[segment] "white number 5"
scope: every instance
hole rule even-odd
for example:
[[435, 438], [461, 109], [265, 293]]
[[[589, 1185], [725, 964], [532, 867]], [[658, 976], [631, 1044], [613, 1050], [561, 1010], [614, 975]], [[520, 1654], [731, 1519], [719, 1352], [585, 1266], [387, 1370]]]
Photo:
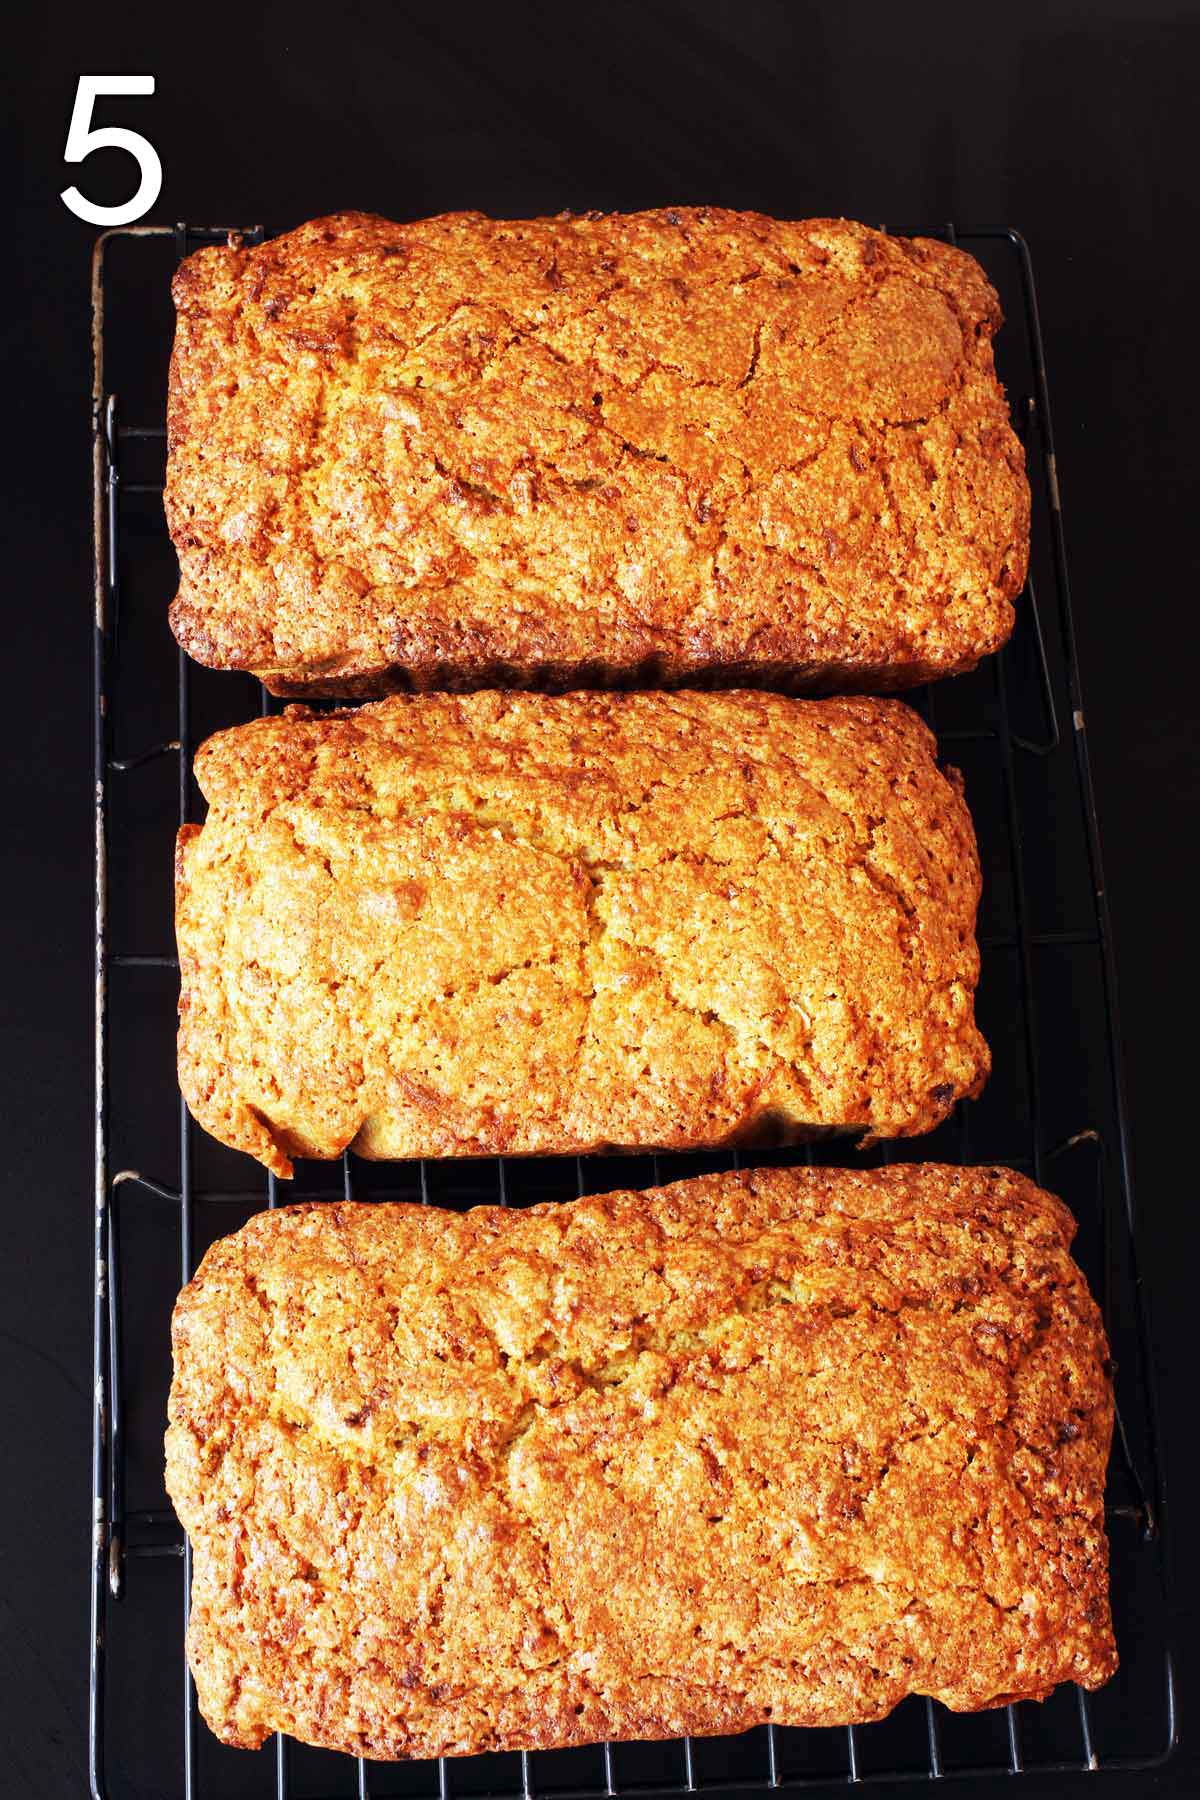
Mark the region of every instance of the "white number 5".
[[69, 210], [78, 217], [99, 227], [132, 224], [152, 207], [161, 190], [163, 175], [160, 157], [146, 138], [134, 131], [119, 127], [91, 129], [92, 108], [98, 96], [146, 96], [155, 92], [155, 77], [146, 75], [84, 76], [80, 76], [71, 116], [64, 155], [66, 163], [81, 163], [92, 151], [103, 148], [119, 148], [131, 154], [139, 166], [140, 182], [134, 197], [118, 205], [104, 206], [91, 202], [73, 184], [60, 195]]

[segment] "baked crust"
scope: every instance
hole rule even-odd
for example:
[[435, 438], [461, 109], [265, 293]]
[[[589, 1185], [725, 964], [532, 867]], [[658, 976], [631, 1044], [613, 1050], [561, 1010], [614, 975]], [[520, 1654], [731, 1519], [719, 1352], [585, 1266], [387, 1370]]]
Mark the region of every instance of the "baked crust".
[[276, 1728], [311, 1743], [382, 1759], [744, 1730], [763, 1721], [823, 1727], [879, 1719], [911, 1692], [964, 1711], [1047, 1694], [1061, 1680], [1096, 1687], [1115, 1669], [1102, 1498], [1113, 1413], [1103, 1325], [1068, 1249], [1075, 1225], [1061, 1203], [1009, 1170], [926, 1166], [865, 1171], [763, 1169], [515, 1212], [483, 1207], [461, 1216], [407, 1205], [315, 1205], [264, 1213], [211, 1249], [176, 1307], [166, 1481], [195, 1556], [188, 1652], [203, 1715], [224, 1742], [254, 1748]]
[[714, 207], [504, 222], [467, 212], [403, 225], [355, 212], [315, 221], [261, 246], [206, 247], [182, 263], [174, 284], [178, 321], [170, 381], [167, 516], [181, 566], [171, 625], [188, 653], [215, 668], [253, 669], [274, 693], [362, 696], [415, 687], [760, 682], [884, 690], [967, 669], [1008, 638], [1028, 559], [1029, 496], [1023, 460], [994, 371], [991, 341], [1001, 317], [995, 294], [973, 258], [939, 241], [897, 239], [844, 220], [791, 223]]
[[885, 1138], [927, 1131], [984, 1081], [989, 1057], [972, 1015], [979, 960], [973, 934], [980, 879], [970, 818], [955, 781], [938, 771], [932, 734], [902, 702], [859, 698], [806, 701], [761, 694], [482, 694], [394, 697], [356, 711], [316, 715], [297, 709], [217, 734], [199, 750], [194, 772], [211, 806], [206, 824], [179, 833], [175, 911], [181, 970], [179, 1078], [189, 1108], [207, 1131], [288, 1176], [293, 1155], [395, 1158], [695, 1147], [855, 1130]]

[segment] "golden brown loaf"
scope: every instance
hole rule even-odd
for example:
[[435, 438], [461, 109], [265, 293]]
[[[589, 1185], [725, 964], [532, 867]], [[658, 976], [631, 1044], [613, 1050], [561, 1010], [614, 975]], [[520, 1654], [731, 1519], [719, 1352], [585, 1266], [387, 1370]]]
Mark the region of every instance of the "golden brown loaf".
[[408, 1205], [315, 1205], [262, 1214], [211, 1250], [176, 1308], [166, 1476], [195, 1555], [188, 1651], [204, 1717], [225, 1742], [254, 1748], [273, 1730], [381, 1759], [740, 1730], [764, 1721], [825, 1726], [877, 1719], [912, 1692], [967, 1710], [1046, 1694], [1061, 1680], [1096, 1687], [1114, 1670], [1102, 1497], [1113, 1415], [1102, 1322], [1068, 1250], [1074, 1223], [1061, 1203], [1011, 1171], [928, 1166], [857, 1172], [795, 1169], [712, 1175], [645, 1193], [459, 1215]]
[[292, 1155], [396, 1158], [696, 1146], [839, 1128], [899, 1136], [927, 1130], [984, 1080], [988, 1053], [973, 1020], [979, 871], [969, 816], [957, 787], [936, 768], [933, 738], [912, 710], [895, 700], [802, 701], [764, 694], [482, 694], [395, 697], [357, 711], [311, 715], [300, 708], [219, 734], [200, 749], [195, 774], [211, 806], [205, 826], [182, 829], [177, 856], [177, 929], [181, 966], [179, 1081], [194, 1115], [210, 1132], [286, 1176]]
[[412, 686], [575, 685], [704, 679], [888, 688], [969, 668], [1008, 637], [1027, 562], [1029, 499], [1022, 457], [992, 365], [998, 300], [974, 259], [942, 242], [896, 239], [846, 221], [782, 222], [712, 207], [500, 223], [471, 212], [402, 225], [355, 212], [320, 220], [259, 247], [204, 248], [182, 264], [174, 283], [178, 323], [170, 386], [167, 512], [181, 567], [171, 623], [187, 651], [212, 667], [254, 669], [275, 693], [364, 695]]

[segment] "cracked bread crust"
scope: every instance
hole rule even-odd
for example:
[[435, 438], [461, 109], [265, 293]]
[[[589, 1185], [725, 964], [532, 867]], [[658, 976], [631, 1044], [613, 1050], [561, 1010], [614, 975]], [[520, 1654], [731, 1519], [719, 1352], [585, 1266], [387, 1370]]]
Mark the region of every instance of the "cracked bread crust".
[[1102, 1322], [1069, 1250], [1075, 1224], [1061, 1202], [1007, 1169], [899, 1165], [878, 1170], [777, 1169], [710, 1175], [652, 1191], [461, 1215], [408, 1205], [306, 1205], [263, 1214], [211, 1249], [176, 1307], [166, 1480], [195, 1555], [188, 1651], [204, 1718], [226, 1743], [255, 1748], [276, 1728], [311, 1743], [383, 1759], [743, 1730], [764, 1721], [820, 1727], [879, 1719], [911, 1692], [964, 1711], [1047, 1694], [1061, 1680], [1098, 1687], [1114, 1670], [1102, 1494], [1114, 1412]]
[[253, 669], [275, 694], [361, 697], [405, 688], [695, 683], [889, 689], [968, 669], [1007, 640], [1028, 560], [1029, 494], [1023, 459], [994, 370], [991, 341], [1002, 315], [976, 261], [942, 242], [892, 238], [849, 221], [785, 222], [713, 207], [505, 222], [468, 212], [403, 225], [355, 212], [319, 220], [263, 245], [205, 248], [184, 261], [175, 278], [177, 331], [170, 378], [167, 516], [181, 566], [171, 625], [187, 652], [210, 667]]
[[969, 816], [955, 780], [937, 770], [932, 734], [902, 702], [857, 698], [807, 702], [764, 693], [539, 695], [488, 692], [391, 698], [356, 711], [315, 715], [298, 708], [218, 734], [197, 753], [196, 777], [211, 806], [206, 823], [179, 833], [175, 913], [181, 970], [179, 1078], [192, 1113], [210, 1133], [288, 1176], [291, 1156], [396, 1158], [694, 1147], [855, 1130], [883, 1137], [925, 1132], [983, 1084], [989, 1057], [972, 1015], [979, 960], [973, 932], [981, 879]]

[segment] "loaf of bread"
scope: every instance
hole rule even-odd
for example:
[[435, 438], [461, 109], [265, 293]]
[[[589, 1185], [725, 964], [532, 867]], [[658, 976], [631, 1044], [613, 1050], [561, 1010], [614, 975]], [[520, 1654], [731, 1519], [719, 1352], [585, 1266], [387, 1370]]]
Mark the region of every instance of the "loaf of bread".
[[197, 1120], [215, 1135], [287, 1176], [292, 1155], [332, 1158], [347, 1147], [376, 1158], [692, 1147], [855, 1129], [880, 1137], [928, 1131], [985, 1078], [988, 1053], [972, 1017], [978, 958], [973, 932], [980, 877], [969, 816], [955, 782], [937, 770], [932, 734], [901, 701], [854, 698], [806, 702], [766, 693], [480, 694], [397, 696], [356, 711], [315, 715], [299, 708], [218, 734], [199, 750], [195, 774], [210, 804], [206, 825], [181, 830], [177, 861], [181, 1088]]
[[195, 1555], [188, 1651], [204, 1718], [226, 1743], [255, 1748], [276, 1728], [313, 1744], [385, 1759], [741, 1730], [761, 1722], [825, 1726], [878, 1719], [912, 1692], [964, 1711], [1046, 1694], [1061, 1680], [1095, 1688], [1114, 1670], [1102, 1497], [1113, 1415], [1102, 1324], [1069, 1249], [1074, 1223], [1059, 1201], [1006, 1169], [924, 1166], [857, 1172], [797, 1169], [711, 1175], [644, 1193], [461, 1215], [406, 1205], [306, 1205], [263, 1214], [212, 1248], [176, 1307], [166, 1478]]
[[1029, 497], [1022, 457], [992, 365], [998, 300], [974, 259], [939, 241], [895, 239], [844, 220], [789, 223], [710, 207], [499, 223], [472, 212], [403, 225], [353, 212], [317, 221], [264, 245], [203, 248], [176, 275], [177, 333], [170, 380], [167, 515], [181, 565], [172, 626], [189, 654], [216, 668], [252, 669], [276, 694], [361, 696], [414, 687], [631, 685], [678, 681], [887, 689], [970, 668], [1007, 639], [1027, 563]]

